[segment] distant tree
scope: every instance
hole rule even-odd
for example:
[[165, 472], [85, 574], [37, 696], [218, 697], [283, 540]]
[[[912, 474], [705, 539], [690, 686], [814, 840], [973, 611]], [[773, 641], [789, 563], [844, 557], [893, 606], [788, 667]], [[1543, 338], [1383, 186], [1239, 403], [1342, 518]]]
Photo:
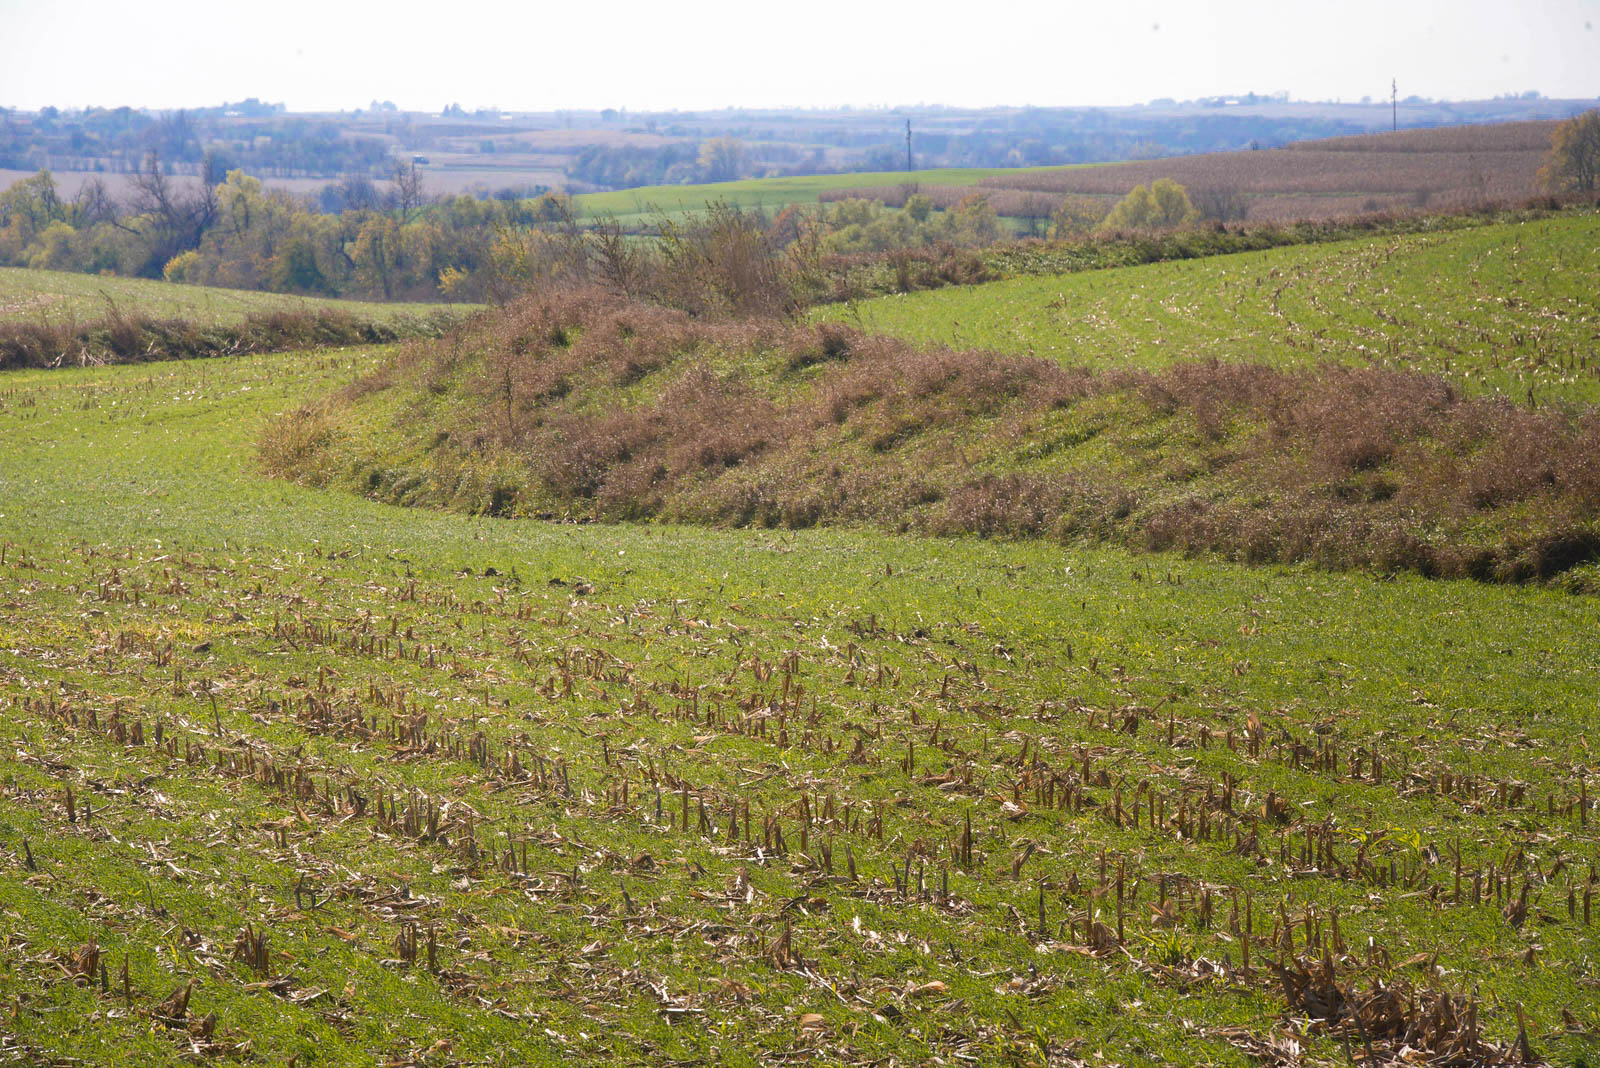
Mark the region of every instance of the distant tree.
[[328, 214], [336, 215], [346, 211], [376, 211], [382, 206], [382, 196], [376, 185], [367, 176], [353, 175], [323, 187], [316, 196], [319, 209]]
[[128, 225], [146, 241], [146, 258], [138, 273], [150, 277], [159, 277], [168, 261], [181, 252], [197, 248], [206, 233], [216, 221], [218, 210], [218, 188], [222, 175], [216, 172], [214, 156], [206, 155], [199, 181], [188, 189], [171, 180], [156, 153], [146, 156], [144, 169], [130, 180], [132, 191], [130, 203], [137, 216]]
[[1050, 236], [1057, 239], [1064, 239], [1081, 236], [1092, 232], [1107, 214], [1102, 202], [1086, 196], [1068, 196], [1052, 211], [1050, 222]]
[[737, 179], [745, 156], [744, 144], [736, 138], [714, 138], [702, 144], [699, 160], [703, 180], [709, 182], [719, 182]]
[[52, 222], [38, 234], [32, 246], [28, 265], [35, 269], [42, 269], [68, 271], [79, 269], [77, 234], [74, 228], [64, 221], [57, 220]]
[[12, 229], [22, 245], [26, 245], [51, 223], [66, 218], [66, 211], [50, 171], [42, 170], [31, 177], [15, 182], [0, 196], [0, 228]]
[[391, 192], [394, 208], [402, 222], [409, 222], [427, 203], [427, 195], [424, 187], [422, 173], [414, 162], [408, 163], [396, 162], [392, 176], [393, 186]]
[[74, 224], [81, 228], [115, 221], [118, 214], [118, 205], [101, 179], [96, 177], [85, 182], [73, 199], [69, 213]]
[[176, 283], [191, 283], [197, 281], [201, 258], [198, 252], [193, 250], [178, 254], [167, 262], [163, 269], [163, 277], [166, 281]]
[[532, 224], [575, 233], [577, 228], [578, 209], [572, 197], [557, 190], [540, 195], [529, 206]]
[[1190, 199], [1201, 218], [1222, 222], [1243, 220], [1248, 216], [1249, 202], [1245, 195], [1236, 188], [1221, 186], [1212, 186], [1190, 190]]
[[1141, 185], [1135, 186], [1126, 197], [1115, 206], [1099, 227], [1104, 230], [1145, 229], [1175, 226], [1194, 220], [1198, 216], [1183, 186], [1169, 179], [1158, 179], [1148, 187]]
[[325, 293], [331, 291], [328, 282], [317, 264], [315, 251], [311, 243], [303, 238], [295, 238], [289, 242], [282, 252], [274, 259], [271, 275], [272, 288], [278, 292]]
[[919, 224], [925, 223], [936, 207], [931, 198], [925, 194], [913, 193], [907, 199], [904, 206], [904, 211], [915, 222]]
[[1546, 163], [1539, 173], [1543, 186], [1553, 192], [1572, 190], [1587, 192], [1595, 190], [1600, 173], [1600, 110], [1590, 110], [1559, 125], [1552, 134], [1552, 146]]
[[397, 284], [401, 260], [400, 228], [393, 220], [380, 215], [371, 215], [360, 227], [355, 238], [351, 255], [358, 280], [370, 291], [383, 293], [384, 299], [392, 299]]
[[1152, 221], [1152, 225], [1163, 226], [1174, 226], [1193, 220], [1197, 215], [1184, 187], [1172, 180], [1163, 178], [1156, 180], [1149, 188], [1156, 207], [1156, 214]]
[[982, 194], [973, 194], [962, 198], [949, 213], [954, 238], [961, 243], [976, 245], [988, 244], [999, 238], [999, 227], [997, 214], [986, 196]]

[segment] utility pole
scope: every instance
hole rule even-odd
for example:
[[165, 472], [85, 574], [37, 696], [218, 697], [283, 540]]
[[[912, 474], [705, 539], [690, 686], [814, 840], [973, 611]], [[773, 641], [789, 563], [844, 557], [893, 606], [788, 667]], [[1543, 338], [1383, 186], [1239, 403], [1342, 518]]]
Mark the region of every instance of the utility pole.
[[1392, 131], [1397, 131], [1397, 80], [1392, 78], [1391, 89], [1392, 119]]
[[911, 120], [907, 119], [905, 136], [906, 140], [906, 169], [909, 174], [913, 169], [912, 142]]

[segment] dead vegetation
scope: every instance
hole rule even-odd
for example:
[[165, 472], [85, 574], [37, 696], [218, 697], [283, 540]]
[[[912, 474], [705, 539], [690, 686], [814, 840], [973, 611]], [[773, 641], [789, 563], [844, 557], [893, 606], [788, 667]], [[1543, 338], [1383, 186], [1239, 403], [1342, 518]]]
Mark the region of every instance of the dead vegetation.
[[[1546, 580], [1600, 555], [1600, 424], [1594, 415], [1462, 395], [1439, 378], [1396, 371], [1325, 366], [1302, 372], [1214, 362], [1183, 363], [1160, 372], [1093, 375], [1037, 359], [914, 347], [832, 325], [807, 329], [771, 319], [703, 320], [586, 291], [525, 299], [446, 345], [413, 351], [333, 404], [281, 417], [262, 439], [263, 461], [274, 472], [320, 484], [332, 478], [376, 496], [499, 514], [795, 527], [842, 522], [989, 536], [1111, 539], [1150, 548], [1212, 553], [1256, 563], [1293, 561], [1501, 581]], [[409, 440], [429, 443], [426, 467], [399, 469], [361, 452], [339, 433], [346, 406], [382, 388], [412, 399], [418, 410], [396, 424]], [[1071, 442], [1087, 436], [1129, 443], [1158, 428], [1156, 444], [1126, 447], [1121, 461], [1073, 462]], [[466, 399], [444, 419], [421, 414], [439, 390]]]

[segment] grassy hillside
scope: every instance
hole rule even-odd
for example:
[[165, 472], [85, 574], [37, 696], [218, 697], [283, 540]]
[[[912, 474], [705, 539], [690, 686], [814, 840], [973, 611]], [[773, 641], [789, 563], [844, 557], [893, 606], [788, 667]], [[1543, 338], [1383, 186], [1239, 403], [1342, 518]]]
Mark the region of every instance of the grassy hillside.
[[114, 310], [156, 318], [182, 319], [209, 325], [235, 325], [251, 314], [313, 312], [332, 309], [366, 321], [387, 322], [406, 317], [457, 313], [470, 309], [463, 305], [375, 303], [176, 284], [153, 280], [0, 267], [0, 321], [42, 320], [53, 324], [101, 319]]
[[1270, 249], [1259, 252], [1048, 277], [1024, 278], [896, 296], [818, 310], [816, 319], [839, 321], [914, 341], [1032, 355], [1094, 370], [1156, 369], [1184, 360], [1251, 361], [1288, 369], [1324, 361], [1435, 373], [1470, 393], [1499, 392], [1525, 404], [1531, 388], [1535, 401], [1600, 403], [1600, 357], [1593, 345], [1600, 317], [1593, 279], [1600, 274], [1600, 215], [1588, 213], [1516, 223]]
[[25, 1062], [569, 1063], [699, 1061], [1258, 1063], [1294, 1046], [1308, 1062], [1344, 1063], [1348, 1049], [1498, 1062], [1519, 1042], [1562, 1065], [1600, 1056], [1594, 1001], [1596, 788], [1592, 758], [1594, 601], [1544, 590], [1233, 566], [1033, 542], [515, 522], [406, 510], [262, 478], [250, 447], [269, 417], [373, 369], [381, 352], [352, 351], [11, 375], [0, 388], [0, 912], [0, 1050]]

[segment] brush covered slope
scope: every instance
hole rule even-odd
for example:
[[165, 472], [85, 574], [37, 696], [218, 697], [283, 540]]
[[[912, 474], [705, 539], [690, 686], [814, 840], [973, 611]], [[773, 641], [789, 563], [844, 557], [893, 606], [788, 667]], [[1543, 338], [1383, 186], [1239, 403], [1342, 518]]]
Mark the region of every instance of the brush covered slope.
[[1587, 584], [1600, 544], [1600, 420], [1592, 410], [1530, 409], [1469, 392], [1437, 376], [1376, 367], [1183, 361], [1147, 370], [1077, 368], [1025, 355], [919, 347], [829, 324], [808, 328], [760, 318], [710, 322], [589, 291], [530, 297], [436, 345], [418, 345], [334, 397], [281, 417], [262, 436], [265, 468], [305, 482], [355, 489], [377, 499], [492, 514], [801, 528], [823, 523], [871, 524], [899, 531], [1116, 540], [1144, 548], [1207, 551], [1250, 562], [1294, 561], [1518, 581], [1561, 575]]
[[1275, 1064], [1595, 1062], [1600, 1052], [1594, 731], [1595, 599], [1538, 588], [1243, 566], [1028, 540], [922, 539], [840, 528], [782, 532], [657, 525], [536, 523], [398, 507], [260, 477], [251, 450], [265, 419], [372, 371], [383, 352], [348, 351], [9, 374], [0, 383], [0, 945], [0, 1058], [29, 1063], [595, 1064]]

